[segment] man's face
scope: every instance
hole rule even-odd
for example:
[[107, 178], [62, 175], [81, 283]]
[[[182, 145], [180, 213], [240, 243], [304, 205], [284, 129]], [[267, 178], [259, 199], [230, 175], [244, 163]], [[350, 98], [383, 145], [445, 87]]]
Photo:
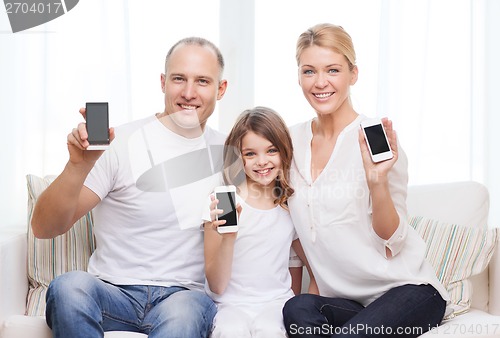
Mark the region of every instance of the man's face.
[[166, 73], [161, 75], [161, 82], [162, 90], [165, 95], [165, 112], [170, 118], [169, 126], [182, 135], [203, 129], [207, 120], [214, 111], [217, 100], [221, 99], [225, 92], [227, 84], [226, 80], [220, 80], [221, 70], [215, 52], [208, 47], [204, 47], [197, 45], [179, 45], [172, 53], [166, 67]]

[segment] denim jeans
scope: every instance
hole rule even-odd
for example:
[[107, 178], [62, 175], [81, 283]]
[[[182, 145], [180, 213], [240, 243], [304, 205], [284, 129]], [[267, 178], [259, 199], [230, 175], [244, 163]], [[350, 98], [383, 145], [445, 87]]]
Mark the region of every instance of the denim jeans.
[[53, 280], [49, 286], [47, 297], [46, 320], [55, 338], [69, 337], [74, 338], [86, 338], [103, 337], [105, 331], [128, 331], [144, 333], [150, 338], [204, 338], [209, 336], [216, 311], [216, 307], [212, 300], [202, 291], [194, 291], [181, 287], [167, 287], [136, 285], [124, 286], [117, 286], [103, 281], [83, 271], [72, 271], [64, 274]]
[[288, 301], [284, 307], [283, 312], [285, 327], [290, 338], [299, 337], [399, 337], [417, 337], [436, 326], [440, 324], [445, 312], [446, 303], [432, 285], [417, 285], [407, 284], [390, 290], [366, 307], [354, 301], [340, 298], [331, 298], [308, 294], [297, 295]]

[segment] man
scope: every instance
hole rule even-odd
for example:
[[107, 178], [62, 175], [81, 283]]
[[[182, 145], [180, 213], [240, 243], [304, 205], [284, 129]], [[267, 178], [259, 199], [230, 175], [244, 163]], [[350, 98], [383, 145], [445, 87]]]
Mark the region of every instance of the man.
[[[146, 333], [151, 338], [186, 337], [208, 337], [217, 308], [203, 291], [204, 271], [201, 211], [205, 205], [206, 197], [218, 182], [224, 136], [206, 126], [207, 120], [214, 111], [216, 101], [222, 99], [228, 83], [222, 79], [224, 61], [218, 48], [209, 41], [199, 38], [187, 38], [176, 43], [166, 55], [165, 74], [161, 74], [161, 87], [165, 97], [165, 108], [163, 113], [110, 129], [111, 146], [107, 151], [85, 149], [89, 146], [85, 124], [81, 123], [68, 136], [69, 161], [63, 171], [38, 199], [32, 219], [33, 233], [40, 238], [52, 238], [67, 231], [79, 218], [93, 209], [96, 249], [89, 262], [88, 272], [75, 271], [64, 274], [53, 280], [48, 289], [46, 317], [55, 337], [103, 337], [104, 331], [129, 331]], [[85, 109], [79, 110], [85, 117]]]

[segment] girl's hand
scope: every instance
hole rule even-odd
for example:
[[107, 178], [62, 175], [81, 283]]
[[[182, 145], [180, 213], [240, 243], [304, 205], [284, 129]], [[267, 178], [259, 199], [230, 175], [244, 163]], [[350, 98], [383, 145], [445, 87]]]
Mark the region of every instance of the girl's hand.
[[392, 125], [392, 121], [387, 118], [382, 118], [382, 123], [386, 133], [394, 157], [391, 159], [376, 163], [373, 162], [370, 155], [367, 144], [362, 131], [360, 127], [358, 138], [365, 171], [367, 182], [369, 186], [380, 183], [386, 182], [388, 173], [397, 160], [398, 156], [397, 137]]
[[[211, 224], [213, 229], [217, 230], [218, 226], [222, 225], [226, 223], [226, 220], [217, 220], [217, 216], [222, 214], [224, 210], [220, 209], [217, 209], [217, 205], [219, 202], [218, 198], [217, 200], [214, 195], [210, 195], [211, 200], [210, 207]], [[241, 213], [242, 209], [241, 205], [237, 202], [236, 209], [238, 217], [238, 220]], [[235, 232], [231, 233], [225, 233], [220, 235], [229, 235], [233, 234], [234, 235], [238, 232]]]

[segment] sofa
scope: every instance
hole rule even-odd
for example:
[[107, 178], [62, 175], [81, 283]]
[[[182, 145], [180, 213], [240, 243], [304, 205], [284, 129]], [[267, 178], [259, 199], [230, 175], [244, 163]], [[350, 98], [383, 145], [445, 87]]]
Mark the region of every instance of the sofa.
[[[500, 258], [499, 245], [500, 229], [487, 226], [489, 205], [488, 190], [482, 185], [475, 182], [456, 182], [449, 183], [415, 186], [410, 186], [407, 199], [410, 225], [418, 231], [427, 243], [427, 256], [435, 268], [438, 276], [447, 287], [454, 299], [454, 313], [449, 314], [440, 326], [435, 328], [421, 336], [426, 338], [453, 337], [500, 337]], [[40, 296], [37, 300], [32, 289], [50, 281], [33, 281], [33, 262], [30, 258], [35, 243], [39, 246], [46, 242], [33, 238], [26, 226], [11, 229], [5, 228], [0, 229], [0, 338], [40, 338], [51, 337], [51, 331], [47, 326], [43, 317], [44, 301]], [[89, 233], [71, 233], [66, 242], [66, 249], [61, 251], [61, 246], [51, 246], [49, 251], [66, 253], [68, 241], [74, 245], [75, 238], [86, 238], [88, 248], [78, 246], [78, 252], [93, 250]], [[28, 188], [31, 199], [28, 204], [28, 222], [32, 205], [37, 200], [32, 191], [35, 181], [49, 184], [52, 178], [44, 180], [29, 175]], [[120, 338], [147, 337], [143, 334], [126, 332], [105, 332], [105, 338]], [[86, 215], [87, 222], [75, 224], [74, 228], [85, 226], [89, 232], [92, 226], [91, 215]], [[37, 266], [34, 270], [38, 274], [47, 267]], [[56, 265], [45, 258], [40, 264]], [[69, 270], [83, 268], [84, 265], [69, 266]], [[34, 309], [39, 312], [29, 315], [25, 315]], [[65, 262], [61, 267], [68, 269], [69, 263]], [[37, 306], [33, 308], [33, 298]], [[308, 284], [305, 277], [303, 285]], [[67, 261], [76, 261], [74, 257]], [[43, 191], [43, 183], [39, 188]], [[55, 274], [64, 272], [58, 270]]]
[[[455, 337], [500, 337], [500, 258], [499, 241], [500, 229], [492, 227], [488, 228], [489, 195], [485, 186], [476, 182], [457, 182], [451, 183], [416, 186], [409, 186], [407, 201], [409, 217], [423, 216], [431, 220], [435, 220], [434, 225], [450, 228], [450, 224], [455, 224], [467, 227], [473, 227], [481, 229], [490, 236], [492, 249], [485, 261], [486, 266], [475, 271], [469, 271], [470, 276], [467, 281], [471, 290], [470, 303], [470, 309], [465, 313], [444, 321], [440, 326], [421, 336], [426, 338]], [[470, 247], [469, 242], [465, 241], [459, 244], [465, 248]], [[482, 248], [487, 249], [484, 241]], [[446, 253], [451, 256], [451, 249]], [[431, 244], [427, 241], [428, 249]], [[467, 255], [467, 250], [462, 251]], [[462, 263], [457, 261], [457, 265]]]

